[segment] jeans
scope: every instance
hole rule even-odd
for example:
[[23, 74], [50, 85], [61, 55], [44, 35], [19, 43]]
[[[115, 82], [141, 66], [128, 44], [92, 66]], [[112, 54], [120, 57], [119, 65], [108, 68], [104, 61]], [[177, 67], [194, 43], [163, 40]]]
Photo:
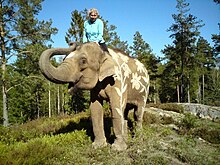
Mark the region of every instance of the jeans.
[[108, 52], [109, 53], [107, 46], [104, 41], [104, 43], [100, 43], [99, 41], [99, 44], [102, 50]]

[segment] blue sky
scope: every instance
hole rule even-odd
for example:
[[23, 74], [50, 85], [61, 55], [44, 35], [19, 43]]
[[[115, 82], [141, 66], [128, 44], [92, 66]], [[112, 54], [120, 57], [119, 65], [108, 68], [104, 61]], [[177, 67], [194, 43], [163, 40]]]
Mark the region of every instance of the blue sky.
[[[37, 17], [41, 20], [47, 20], [52, 19], [53, 23], [52, 26], [58, 28], [58, 34], [52, 37], [54, 43], [51, 45], [54, 47], [68, 47], [65, 41], [65, 35], [67, 31], [70, 27], [71, 17], [71, 12], [75, 10], [82, 11], [85, 9], [96, 8], [98, 9], [100, 14], [104, 19], [109, 21], [109, 25], [114, 25], [118, 28], [116, 30], [122, 41], [128, 41], [129, 45], [132, 45], [133, 37], [136, 31], [140, 32], [145, 42], [149, 44], [153, 51], [156, 56], [163, 56], [160, 51], [165, 48], [165, 45], [173, 43], [169, 36], [171, 33], [166, 31], [174, 22], [172, 15], [177, 13], [176, 4], [176, 0], [106, 0], [62, 0], [64, 1], [56, 0], [45, 0], [42, 4], [42, 10]], [[185, 0], [189, 3], [190, 13], [198, 18], [198, 20], [202, 20], [205, 25], [200, 30], [201, 36], [208, 40], [211, 45], [213, 45], [211, 38], [211, 34], [219, 34], [219, 30], [218, 23], [220, 23], [220, 5], [218, 5], [211, 0]]]

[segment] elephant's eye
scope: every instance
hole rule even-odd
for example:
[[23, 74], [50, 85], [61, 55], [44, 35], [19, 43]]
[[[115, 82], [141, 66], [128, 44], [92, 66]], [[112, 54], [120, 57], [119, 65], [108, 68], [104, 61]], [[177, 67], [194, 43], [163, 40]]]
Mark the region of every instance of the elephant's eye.
[[87, 59], [84, 57], [82, 57], [79, 62], [80, 67], [83, 69], [85, 69], [87, 66]]

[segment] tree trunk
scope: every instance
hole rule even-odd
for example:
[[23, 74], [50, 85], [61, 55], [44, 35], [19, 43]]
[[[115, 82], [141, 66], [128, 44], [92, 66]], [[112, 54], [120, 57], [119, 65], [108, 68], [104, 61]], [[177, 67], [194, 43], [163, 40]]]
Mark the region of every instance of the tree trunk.
[[198, 103], [201, 103], [201, 88], [199, 80], [198, 81], [198, 90], [197, 97]]
[[187, 93], [188, 103], [192, 102], [191, 101], [190, 90], [190, 77], [188, 72], [187, 75], [187, 81], [188, 79], [187, 84]]
[[[179, 104], [180, 102], [180, 87], [177, 83], [176, 87], [177, 93], [177, 100]], [[176, 82], [179, 82], [179, 77], [177, 75], [176, 80]]]
[[202, 76], [202, 89], [203, 87], [202, 92], [202, 102], [204, 105], [204, 81], [205, 83], [204, 77], [204, 73]]
[[[8, 114], [7, 101], [7, 94], [6, 79], [5, 80], [6, 74], [6, 61], [7, 63], [5, 55], [6, 50], [5, 45], [5, 31], [3, 25], [3, 19], [2, 14], [0, 20], [1, 24], [0, 29], [1, 34], [0, 34], [1, 50], [1, 59], [0, 63], [3, 65], [1, 65], [2, 73], [1, 80], [2, 78], [2, 88], [3, 104], [3, 124], [4, 126], [8, 126], [9, 124]], [[0, 3], [0, 9], [2, 9], [2, 3]]]
[[5, 84], [3, 83], [2, 87], [3, 101], [3, 126], [8, 126], [9, 124], [8, 114], [7, 101], [7, 97]]
[[48, 104], [49, 116], [50, 118], [51, 116], [51, 93], [50, 86], [51, 88], [50, 83], [49, 81], [49, 90], [48, 95], [49, 99], [47, 100], [49, 100]]
[[62, 98], [62, 101], [61, 106], [62, 104], [61, 109], [62, 107], [62, 113], [65, 114], [65, 107], [64, 109], [65, 101], [65, 94], [63, 90], [63, 87], [61, 88], [62, 90], [61, 89], [62, 93], [62, 96], [61, 94]]
[[58, 116], [60, 113], [60, 91], [59, 93], [60, 90], [58, 85], [57, 98], [57, 104]]
[[180, 103], [180, 92], [179, 87], [180, 89], [179, 85], [176, 85], [177, 95], [177, 100], [178, 98], [177, 102]]
[[[178, 82], [179, 82], [179, 76], [177, 76], [176, 78], [177, 86], [176, 84], [177, 96], [177, 100], [179, 104], [180, 102], [180, 86]], [[175, 66], [176, 70], [178, 68], [176, 64]]]
[[155, 100], [157, 99], [156, 96], [156, 82], [155, 81], [153, 82], [154, 86], [153, 84], [154, 92], [153, 96], [154, 102], [155, 105], [157, 101]]
[[39, 92], [37, 90], [36, 94], [36, 98], [37, 106], [37, 118], [40, 118], [40, 110], [39, 103], [40, 105], [39, 100]]
[[8, 126], [9, 124], [8, 114], [7, 101], [7, 90], [5, 77], [6, 73], [6, 62], [5, 57], [3, 51], [5, 49], [2, 49], [2, 68], [1, 66], [2, 70], [2, 88], [3, 104], [3, 124], [4, 126]]
[[190, 100], [190, 86], [188, 82], [187, 94], [188, 92], [188, 103], [192, 102]]

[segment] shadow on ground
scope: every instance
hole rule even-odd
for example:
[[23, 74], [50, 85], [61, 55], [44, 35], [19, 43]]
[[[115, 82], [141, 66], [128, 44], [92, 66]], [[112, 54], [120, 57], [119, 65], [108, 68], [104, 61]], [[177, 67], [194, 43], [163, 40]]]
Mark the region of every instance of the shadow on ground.
[[[65, 133], [69, 133], [74, 131], [77, 130], [86, 130], [87, 135], [91, 138], [92, 142], [94, 140], [94, 136], [93, 132], [92, 123], [91, 119], [89, 117], [87, 118], [81, 118], [79, 122], [69, 121], [69, 123], [65, 126], [54, 132], [54, 135]], [[109, 143], [113, 143], [115, 137], [114, 136], [112, 126], [112, 119], [109, 117], [105, 117], [104, 120], [104, 125], [105, 135]]]

